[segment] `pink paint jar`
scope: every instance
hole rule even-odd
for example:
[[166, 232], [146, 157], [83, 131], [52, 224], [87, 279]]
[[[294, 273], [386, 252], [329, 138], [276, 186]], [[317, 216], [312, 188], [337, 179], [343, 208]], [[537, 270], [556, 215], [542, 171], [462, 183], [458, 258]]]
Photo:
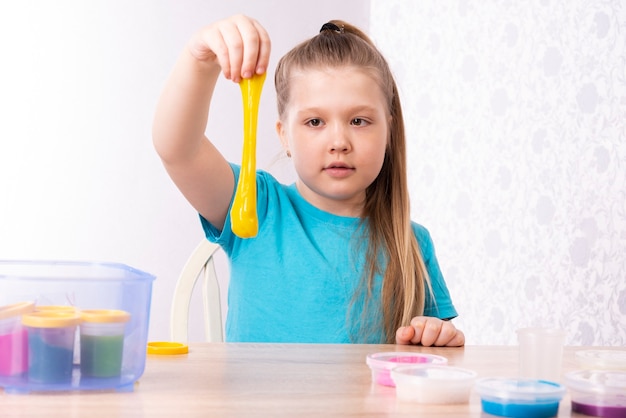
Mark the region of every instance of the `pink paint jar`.
[[28, 369], [28, 339], [26, 331], [21, 322], [21, 315], [34, 311], [34, 302], [21, 302], [0, 307], [0, 376], [17, 376], [25, 373]]

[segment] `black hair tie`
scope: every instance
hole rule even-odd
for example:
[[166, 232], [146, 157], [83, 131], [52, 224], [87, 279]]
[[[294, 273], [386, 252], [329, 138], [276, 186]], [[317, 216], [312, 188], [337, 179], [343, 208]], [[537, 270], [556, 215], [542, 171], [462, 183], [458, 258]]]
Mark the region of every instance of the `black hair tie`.
[[337, 33], [344, 33], [344, 29], [342, 25], [342, 27], [340, 27], [333, 23], [329, 22], [323, 25], [320, 30], [320, 33], [326, 30], [333, 31]]

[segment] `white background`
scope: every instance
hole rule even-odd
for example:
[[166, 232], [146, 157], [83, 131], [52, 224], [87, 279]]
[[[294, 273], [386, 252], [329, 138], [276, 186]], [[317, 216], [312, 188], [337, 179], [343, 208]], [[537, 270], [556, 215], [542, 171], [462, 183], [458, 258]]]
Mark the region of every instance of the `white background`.
[[[271, 75], [278, 58], [297, 43], [317, 33], [324, 22], [338, 17], [368, 29], [369, 2], [324, 0], [309, 1], [121, 0], [41, 0], [35, 1], [9, 0], [0, 2], [0, 199], [0, 259], [32, 259], [106, 261], [121, 262], [157, 276], [153, 289], [150, 331], [151, 340], [169, 339], [169, 310], [175, 281], [189, 254], [203, 237], [198, 217], [171, 182], [151, 144], [151, 128], [156, 102], [174, 62], [193, 32], [216, 20], [241, 12], [256, 18], [268, 29], [273, 42]], [[229, 159], [240, 162], [243, 137], [241, 92], [237, 84], [224, 81], [218, 84], [208, 132]], [[277, 120], [272, 77], [267, 77], [261, 104], [258, 139], [258, 168], [270, 167], [282, 179], [292, 174], [284, 160], [276, 161], [281, 149], [274, 127]], [[202, 339], [199, 298], [192, 307], [191, 339]], [[217, 263], [222, 277], [228, 273], [223, 252]]]
[[[298, 42], [316, 33], [325, 21], [340, 17], [368, 30], [392, 65], [400, 85], [410, 143], [410, 177], [414, 219], [430, 229], [460, 318], [455, 322], [466, 331], [468, 344], [515, 343], [515, 328], [531, 325], [558, 326], [568, 330], [568, 344], [626, 345], [626, 10], [620, 1], [551, 0], [522, 2], [464, 0], [443, 2], [438, 0], [306, 1], [96, 0], [12, 1], [0, 4], [0, 258], [113, 261], [125, 263], [158, 276], [154, 284], [150, 333], [151, 340], [168, 339], [170, 298], [178, 272], [202, 236], [199, 219], [168, 178], [151, 145], [151, 125], [156, 101], [173, 63], [193, 31], [217, 19], [240, 12], [256, 17], [266, 26], [273, 40], [272, 68], [280, 56]], [[207, 133], [231, 160], [241, 160], [241, 100], [238, 86], [222, 81], [218, 87]], [[292, 177], [287, 161], [278, 158], [281, 148], [274, 132], [276, 117], [272, 78], [268, 76], [261, 105], [258, 164], [288, 182]], [[191, 340], [202, 339], [195, 301]], [[224, 258], [217, 264], [223, 278], [227, 271]]]

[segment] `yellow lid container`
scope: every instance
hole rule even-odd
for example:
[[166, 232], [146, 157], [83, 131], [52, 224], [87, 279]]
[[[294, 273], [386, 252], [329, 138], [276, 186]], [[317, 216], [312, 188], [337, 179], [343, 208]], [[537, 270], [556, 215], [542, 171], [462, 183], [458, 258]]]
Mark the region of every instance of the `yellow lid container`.
[[83, 322], [94, 323], [124, 323], [130, 321], [130, 314], [127, 312], [122, 310], [108, 309], [89, 309], [80, 311], [81, 318]]
[[36, 312], [29, 313], [22, 316], [22, 325], [35, 328], [62, 328], [76, 326], [81, 322], [80, 314], [76, 312], [48, 311], [34, 311]]
[[34, 302], [20, 302], [18, 303], [12, 304], [0, 307], [0, 320], [18, 316], [31, 312], [36, 308]]
[[75, 312], [78, 310], [75, 306], [65, 305], [38, 305], [35, 307], [35, 311], [39, 311], [60, 312]]

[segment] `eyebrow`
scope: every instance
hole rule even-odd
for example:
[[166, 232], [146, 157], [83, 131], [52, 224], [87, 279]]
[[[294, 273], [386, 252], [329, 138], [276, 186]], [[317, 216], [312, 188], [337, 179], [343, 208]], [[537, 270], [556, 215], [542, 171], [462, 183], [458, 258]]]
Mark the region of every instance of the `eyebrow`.
[[[364, 112], [375, 113], [379, 111], [376, 107], [367, 105], [360, 105], [349, 108], [349, 113], [357, 113]], [[318, 106], [309, 107], [300, 109], [295, 112], [296, 115], [300, 115], [310, 113], [316, 114], [327, 111], [327, 108]]]

